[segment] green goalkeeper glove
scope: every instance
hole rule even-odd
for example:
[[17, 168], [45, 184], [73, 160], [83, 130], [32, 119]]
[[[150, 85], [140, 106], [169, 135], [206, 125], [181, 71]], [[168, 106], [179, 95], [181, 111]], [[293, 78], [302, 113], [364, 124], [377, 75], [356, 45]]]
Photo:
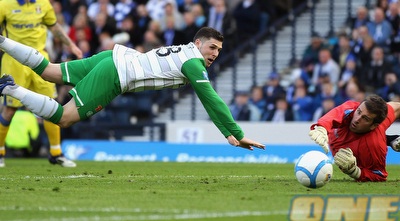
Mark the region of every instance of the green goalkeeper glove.
[[320, 126], [315, 126], [313, 130], [310, 130], [309, 135], [313, 141], [314, 141], [324, 149], [325, 153], [327, 153], [329, 152], [328, 141], [328, 136], [327, 131], [324, 127]]
[[360, 177], [361, 173], [361, 169], [357, 166], [356, 159], [353, 154], [352, 150], [349, 148], [341, 148], [336, 154], [334, 157], [335, 164], [337, 165], [342, 172], [348, 175], [354, 179], [358, 179]]

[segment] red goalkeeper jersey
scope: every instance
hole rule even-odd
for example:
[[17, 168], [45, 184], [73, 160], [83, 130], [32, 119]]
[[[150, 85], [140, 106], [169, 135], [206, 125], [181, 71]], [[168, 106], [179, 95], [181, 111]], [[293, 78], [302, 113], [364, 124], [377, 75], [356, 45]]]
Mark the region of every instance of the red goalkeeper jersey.
[[361, 170], [361, 175], [358, 181], [385, 181], [387, 177], [386, 164], [387, 147], [386, 142], [386, 131], [395, 120], [395, 115], [393, 107], [388, 104], [388, 114], [386, 119], [376, 128], [368, 133], [358, 134], [350, 131], [349, 127], [353, 116], [354, 112], [360, 104], [360, 102], [348, 101], [335, 108], [323, 116], [318, 120], [317, 124], [327, 129], [328, 133], [330, 150], [334, 156], [340, 148], [345, 148], [350, 147], [357, 160], [357, 166], [359, 166]]

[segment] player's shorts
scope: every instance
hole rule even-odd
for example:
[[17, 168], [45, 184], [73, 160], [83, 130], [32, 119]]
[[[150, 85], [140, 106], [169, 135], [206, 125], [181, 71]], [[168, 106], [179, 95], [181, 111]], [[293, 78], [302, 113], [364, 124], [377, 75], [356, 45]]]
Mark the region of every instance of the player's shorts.
[[100, 53], [89, 58], [61, 63], [61, 68], [64, 82], [75, 87], [69, 92], [74, 98], [81, 120], [85, 120], [96, 113], [100, 111], [112, 101], [116, 97], [121, 94], [121, 88], [118, 74], [112, 58], [112, 51], [108, 50]]
[[[13, 76], [15, 83], [32, 91], [48, 96], [52, 98], [57, 98], [57, 90], [55, 84], [44, 80], [37, 74], [33, 70], [28, 67], [23, 65], [7, 54], [3, 54], [1, 65], [1, 74], [8, 74]], [[6, 106], [13, 107], [17, 108], [23, 106], [20, 101], [9, 96], [3, 96], [3, 104]], [[41, 53], [48, 59], [48, 54], [42, 51]]]

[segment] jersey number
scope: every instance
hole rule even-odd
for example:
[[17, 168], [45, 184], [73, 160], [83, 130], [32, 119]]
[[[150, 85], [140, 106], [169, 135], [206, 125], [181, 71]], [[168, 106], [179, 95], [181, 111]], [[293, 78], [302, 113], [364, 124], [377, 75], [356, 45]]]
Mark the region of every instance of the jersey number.
[[161, 57], [167, 56], [171, 53], [177, 53], [181, 51], [181, 47], [177, 46], [173, 46], [169, 47], [163, 47], [159, 48], [156, 52], [157, 55]]

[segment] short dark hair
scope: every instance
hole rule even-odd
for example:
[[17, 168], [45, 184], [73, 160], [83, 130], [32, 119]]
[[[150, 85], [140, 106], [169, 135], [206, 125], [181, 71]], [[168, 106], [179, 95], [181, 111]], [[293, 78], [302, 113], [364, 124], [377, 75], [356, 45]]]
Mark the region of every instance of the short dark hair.
[[218, 31], [210, 27], [202, 27], [202, 28], [198, 30], [194, 37], [193, 41], [195, 41], [197, 39], [204, 40], [204, 39], [208, 40], [212, 38], [213, 38], [219, 41], [223, 42], [224, 38], [222, 34]]
[[376, 115], [376, 116], [373, 121], [373, 123], [377, 123], [379, 124], [384, 121], [384, 120], [387, 116], [387, 114], [388, 110], [386, 101], [382, 98], [380, 96], [376, 95], [373, 94], [366, 97], [364, 101], [363, 101], [366, 107], [369, 112]]

